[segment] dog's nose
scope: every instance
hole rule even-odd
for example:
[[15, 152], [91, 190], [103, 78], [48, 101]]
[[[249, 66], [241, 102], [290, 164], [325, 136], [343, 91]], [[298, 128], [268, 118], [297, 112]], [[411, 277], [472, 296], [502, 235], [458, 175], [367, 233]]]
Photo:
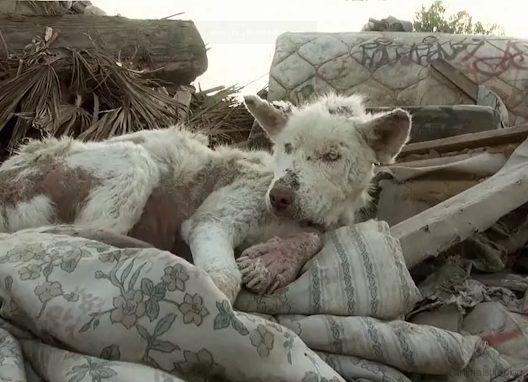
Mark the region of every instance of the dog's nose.
[[294, 199], [293, 193], [288, 189], [284, 187], [280, 187], [274, 186], [271, 190], [269, 194], [270, 202], [273, 208], [278, 211], [283, 211], [287, 209], [292, 203]]

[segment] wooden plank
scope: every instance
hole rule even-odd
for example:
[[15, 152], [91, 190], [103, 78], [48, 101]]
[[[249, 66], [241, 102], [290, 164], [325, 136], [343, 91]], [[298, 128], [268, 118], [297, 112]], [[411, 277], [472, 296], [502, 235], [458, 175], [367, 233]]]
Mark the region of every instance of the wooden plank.
[[94, 45], [123, 58], [134, 57], [133, 61], [139, 65], [156, 71], [152, 76], [177, 84], [188, 84], [207, 70], [207, 59], [205, 45], [193, 22], [184, 20], [139, 20], [120, 17], [71, 15], [55, 16], [18, 16], [0, 15], [0, 30], [11, 53], [21, 53], [26, 45], [37, 35], [43, 35], [46, 27], [50, 27], [59, 34], [57, 40], [53, 43], [52, 48], [69, 47], [79, 49], [94, 50]]
[[518, 127], [487, 131], [476, 133], [464, 134], [456, 136], [429, 141], [413, 143], [406, 145], [400, 153], [400, 157], [412, 154], [422, 154], [434, 151], [441, 153], [457, 151], [474, 148], [520, 142], [528, 136], [528, 125], [523, 125]]
[[507, 162], [496, 174], [471, 188], [410, 218], [391, 227], [391, 234], [400, 240], [406, 264], [410, 268], [432, 256], [436, 256], [447, 249], [476, 233], [484, 231], [493, 225], [498, 219], [528, 202], [528, 140], [525, 140], [515, 151]]
[[431, 67], [444, 77], [463, 92], [467, 95], [475, 102], [477, 102], [478, 96], [478, 85], [470, 79], [464, 74], [443, 59], [438, 59], [431, 62]]
[[387, 165], [387, 167], [397, 167], [401, 166], [410, 167], [427, 167], [434, 166], [443, 165], [459, 161], [468, 159], [476, 155], [478, 155], [481, 153], [464, 153], [450, 156], [446, 156], [420, 159], [407, 161], [403, 160], [401, 162], [398, 157], [394, 163]]

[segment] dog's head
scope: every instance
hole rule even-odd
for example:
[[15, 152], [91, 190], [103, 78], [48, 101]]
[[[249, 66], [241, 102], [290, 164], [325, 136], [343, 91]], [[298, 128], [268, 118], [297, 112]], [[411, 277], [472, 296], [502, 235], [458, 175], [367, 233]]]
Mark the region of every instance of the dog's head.
[[346, 97], [332, 95], [320, 98], [314, 102], [298, 108], [286, 103], [278, 103], [272, 104], [255, 96], [245, 96], [245, 102], [248, 109], [267, 133], [274, 144], [274, 178], [267, 195], [267, 204], [274, 214], [294, 219], [300, 222], [329, 226], [352, 214], [354, 209], [361, 208], [374, 173], [374, 164], [379, 163], [386, 164], [392, 162], [409, 138], [411, 123], [410, 115], [402, 109], [396, 109], [387, 113], [372, 115], [366, 113], [360, 97], [356, 96]]

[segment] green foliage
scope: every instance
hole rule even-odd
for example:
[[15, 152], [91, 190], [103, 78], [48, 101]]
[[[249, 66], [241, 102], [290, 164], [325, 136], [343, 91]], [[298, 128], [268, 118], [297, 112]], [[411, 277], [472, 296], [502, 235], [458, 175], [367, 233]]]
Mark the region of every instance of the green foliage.
[[424, 6], [415, 14], [414, 27], [417, 32], [436, 32], [456, 34], [461, 34], [500, 35], [504, 34], [502, 28], [498, 25], [494, 24], [486, 26], [480, 22], [474, 22], [472, 16], [466, 11], [460, 11], [452, 15], [446, 15], [446, 8], [441, 0], [435, 0], [428, 9]]

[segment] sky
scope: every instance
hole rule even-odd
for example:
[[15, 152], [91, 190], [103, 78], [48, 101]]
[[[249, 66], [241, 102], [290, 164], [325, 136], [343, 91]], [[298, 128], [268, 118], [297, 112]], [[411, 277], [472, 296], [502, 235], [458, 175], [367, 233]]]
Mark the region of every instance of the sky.
[[[268, 0], [262, 1], [248, 0], [91, 0], [93, 4], [104, 10], [109, 15], [119, 15], [130, 18], [155, 19], [163, 18], [181, 12], [185, 13], [175, 17], [194, 21], [207, 47], [209, 67], [207, 71], [195, 81], [194, 85], [204, 90], [221, 85], [228, 86], [237, 84], [245, 87], [243, 93], [254, 93], [267, 85], [267, 77], [273, 56], [276, 36], [284, 32], [351, 32], [360, 31], [369, 18], [381, 19], [390, 15], [402, 19], [411, 21], [415, 13], [423, 5], [429, 6], [433, 0]], [[465, 9], [477, 20], [489, 24], [498, 24], [502, 26], [506, 35], [521, 38], [528, 38], [528, 24], [526, 20], [528, 5], [527, 0], [443, 0], [450, 13]]]

